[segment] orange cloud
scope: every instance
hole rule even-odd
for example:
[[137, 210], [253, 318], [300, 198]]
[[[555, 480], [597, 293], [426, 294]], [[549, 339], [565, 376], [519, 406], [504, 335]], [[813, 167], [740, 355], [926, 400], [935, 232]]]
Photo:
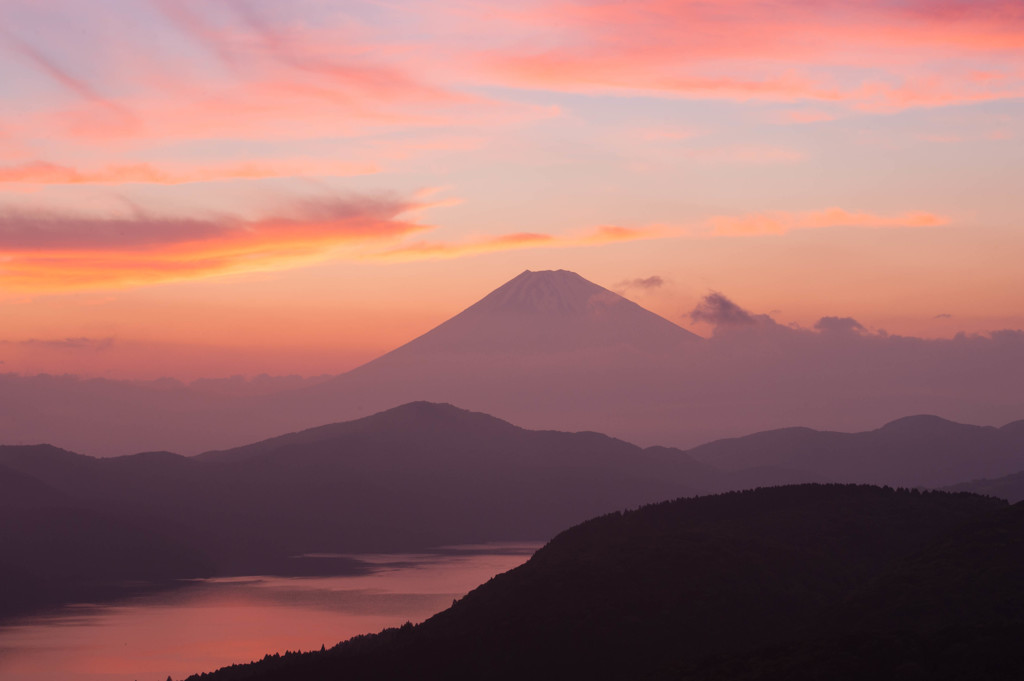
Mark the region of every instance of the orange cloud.
[[407, 261], [413, 260], [453, 258], [494, 252], [532, 248], [558, 248], [581, 247], [663, 237], [667, 234], [659, 227], [635, 228], [607, 225], [583, 233], [558, 236], [539, 233], [514, 233], [457, 243], [439, 242], [418, 242], [380, 252], [374, 256], [381, 259]]
[[777, 235], [800, 229], [811, 229], [844, 226], [871, 228], [933, 227], [948, 224], [949, 220], [942, 216], [923, 211], [909, 212], [897, 215], [883, 215], [861, 212], [850, 212], [840, 208], [830, 208], [822, 211], [757, 213], [738, 216], [714, 216], [708, 222], [712, 234], [718, 236], [746, 236]]
[[591, 244], [604, 244], [638, 240], [643, 239], [657, 238], [664, 235], [659, 227], [638, 228], [630, 228], [614, 225], [598, 226], [595, 230], [576, 238], [577, 242]]
[[191, 219], [154, 218], [143, 215], [121, 218], [87, 218], [39, 214], [0, 214], [0, 282], [6, 289], [34, 292], [124, 287], [234, 273], [281, 269], [328, 257], [333, 249], [392, 241], [428, 227], [400, 219], [402, 214], [424, 206], [396, 200], [363, 198], [296, 203], [287, 214], [253, 221], [230, 217]]

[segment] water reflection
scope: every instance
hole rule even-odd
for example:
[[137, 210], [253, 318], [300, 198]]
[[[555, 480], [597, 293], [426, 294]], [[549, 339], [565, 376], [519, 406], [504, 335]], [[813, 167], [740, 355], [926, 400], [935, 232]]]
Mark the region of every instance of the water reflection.
[[174, 589], [141, 595], [111, 604], [79, 604], [44, 615], [16, 620], [0, 628], [0, 678], [13, 681], [164, 681], [169, 674], [176, 679], [232, 663], [257, 659], [269, 652], [319, 649], [355, 635], [423, 620], [486, 580], [525, 561], [538, 546], [531, 544], [504, 544], [469, 547], [448, 547], [429, 554], [355, 556], [368, 568], [361, 574], [337, 577], [289, 578], [264, 576], [194, 580]]

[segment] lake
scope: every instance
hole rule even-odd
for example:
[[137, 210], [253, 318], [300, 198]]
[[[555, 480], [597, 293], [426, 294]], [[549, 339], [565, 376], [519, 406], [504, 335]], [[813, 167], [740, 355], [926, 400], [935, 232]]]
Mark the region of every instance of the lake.
[[293, 578], [262, 576], [191, 580], [175, 589], [141, 595], [108, 604], [76, 604], [40, 615], [10, 620], [0, 627], [0, 679], [7, 681], [165, 681], [168, 675], [176, 679], [230, 664], [262, 658], [266, 653], [320, 649], [356, 635], [426, 619], [495, 575], [523, 563], [540, 546], [535, 544], [491, 544], [471, 547], [454, 547], [427, 554], [357, 555], [369, 570], [356, 576]]

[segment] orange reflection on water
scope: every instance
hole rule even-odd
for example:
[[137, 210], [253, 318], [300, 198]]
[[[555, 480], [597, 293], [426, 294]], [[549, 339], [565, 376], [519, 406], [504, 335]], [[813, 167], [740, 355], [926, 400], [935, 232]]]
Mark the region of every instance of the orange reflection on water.
[[230, 664], [262, 658], [266, 653], [320, 649], [356, 635], [423, 620], [495, 575], [523, 563], [537, 546], [533, 545], [491, 545], [492, 553], [456, 553], [449, 555], [388, 555], [358, 556], [377, 567], [369, 575], [314, 578], [249, 577], [196, 581], [176, 591], [152, 594], [105, 606], [71, 606], [51, 615], [21, 619], [0, 628], [0, 678], [27, 681], [164, 681], [169, 675], [176, 679]]

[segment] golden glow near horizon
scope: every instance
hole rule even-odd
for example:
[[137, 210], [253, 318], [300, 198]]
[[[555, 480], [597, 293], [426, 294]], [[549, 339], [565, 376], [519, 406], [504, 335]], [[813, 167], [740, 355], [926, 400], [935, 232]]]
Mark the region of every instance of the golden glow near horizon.
[[337, 372], [371, 358], [430, 328], [525, 269], [569, 268], [703, 334], [685, 315], [710, 290], [722, 291], [748, 309], [807, 327], [825, 315], [855, 316], [866, 328], [933, 338], [1024, 326], [1024, 233], [1018, 187], [1024, 164], [1024, 5], [1016, 1], [872, 1], [859, 3], [528, 0], [524, 2], [296, 2], [167, 0], [90, 3], [1, 0], [0, 37], [0, 371], [130, 377]]

